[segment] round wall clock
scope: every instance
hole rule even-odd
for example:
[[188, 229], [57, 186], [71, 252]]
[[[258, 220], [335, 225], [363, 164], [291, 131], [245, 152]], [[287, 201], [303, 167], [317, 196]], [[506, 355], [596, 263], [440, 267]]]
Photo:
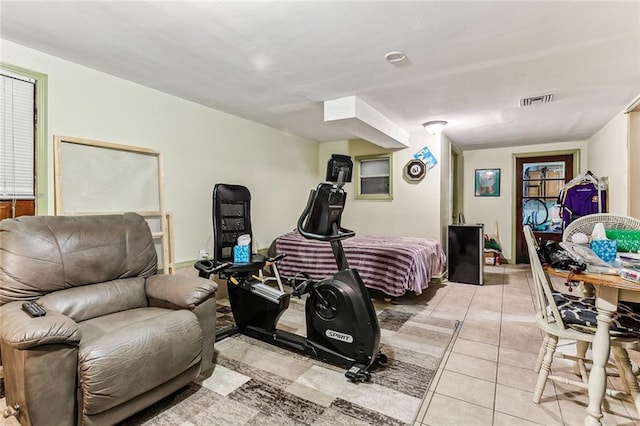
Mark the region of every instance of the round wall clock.
[[411, 181], [420, 181], [425, 177], [426, 173], [426, 166], [422, 160], [413, 159], [406, 164], [404, 168], [404, 173], [406, 178]]

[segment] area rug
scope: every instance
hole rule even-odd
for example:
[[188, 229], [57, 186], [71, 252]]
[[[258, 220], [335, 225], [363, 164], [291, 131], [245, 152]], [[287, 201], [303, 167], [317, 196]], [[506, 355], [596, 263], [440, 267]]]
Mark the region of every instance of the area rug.
[[[122, 425], [319, 425], [403, 425], [412, 424], [443, 356], [448, 346], [456, 336], [460, 325], [458, 321], [430, 317], [425, 303], [393, 303], [375, 302], [381, 328], [381, 349], [389, 358], [388, 365], [373, 370], [371, 382], [353, 384], [345, 378], [343, 369], [307, 357], [242, 335], [235, 335], [217, 343], [215, 347], [215, 368], [208, 377], [201, 376], [195, 382], [125, 421]], [[299, 334], [304, 334], [304, 302], [292, 298], [290, 306], [279, 322], [279, 328]], [[233, 322], [229, 306], [219, 305], [217, 329], [225, 327]]]

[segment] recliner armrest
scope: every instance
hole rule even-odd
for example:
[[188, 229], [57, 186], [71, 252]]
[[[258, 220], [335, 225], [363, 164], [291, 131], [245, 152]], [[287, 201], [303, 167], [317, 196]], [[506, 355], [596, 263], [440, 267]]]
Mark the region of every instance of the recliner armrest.
[[49, 344], [67, 344], [71, 346], [78, 346], [81, 339], [82, 334], [77, 325], [70, 317], [49, 310], [45, 316], [33, 318], [21, 309], [22, 302], [17, 301], [0, 306], [0, 339], [10, 346], [22, 350]]
[[145, 285], [146, 293], [149, 298], [164, 301], [182, 308], [194, 309], [198, 305], [214, 295], [218, 285], [214, 282], [203, 278], [180, 275], [168, 275], [162, 274], [152, 276], [147, 279]]

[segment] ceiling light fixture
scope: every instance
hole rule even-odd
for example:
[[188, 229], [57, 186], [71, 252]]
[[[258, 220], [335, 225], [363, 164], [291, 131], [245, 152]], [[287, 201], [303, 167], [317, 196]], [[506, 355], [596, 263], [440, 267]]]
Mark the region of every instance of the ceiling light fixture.
[[403, 52], [399, 51], [393, 51], [391, 52], [390, 52], [385, 55], [385, 59], [390, 63], [397, 63], [402, 61], [406, 59], [406, 55]]
[[447, 121], [441, 120], [437, 120], [435, 121], [431, 121], [423, 123], [423, 127], [430, 133], [434, 135], [438, 135], [442, 133], [443, 130], [447, 123]]

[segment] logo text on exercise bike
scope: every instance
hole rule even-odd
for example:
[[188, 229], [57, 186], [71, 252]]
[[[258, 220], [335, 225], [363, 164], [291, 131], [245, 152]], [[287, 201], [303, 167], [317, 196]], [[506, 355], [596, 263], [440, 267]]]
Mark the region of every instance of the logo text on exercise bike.
[[324, 334], [329, 338], [336, 340], [342, 341], [348, 343], [353, 343], [353, 337], [350, 335], [327, 329]]

